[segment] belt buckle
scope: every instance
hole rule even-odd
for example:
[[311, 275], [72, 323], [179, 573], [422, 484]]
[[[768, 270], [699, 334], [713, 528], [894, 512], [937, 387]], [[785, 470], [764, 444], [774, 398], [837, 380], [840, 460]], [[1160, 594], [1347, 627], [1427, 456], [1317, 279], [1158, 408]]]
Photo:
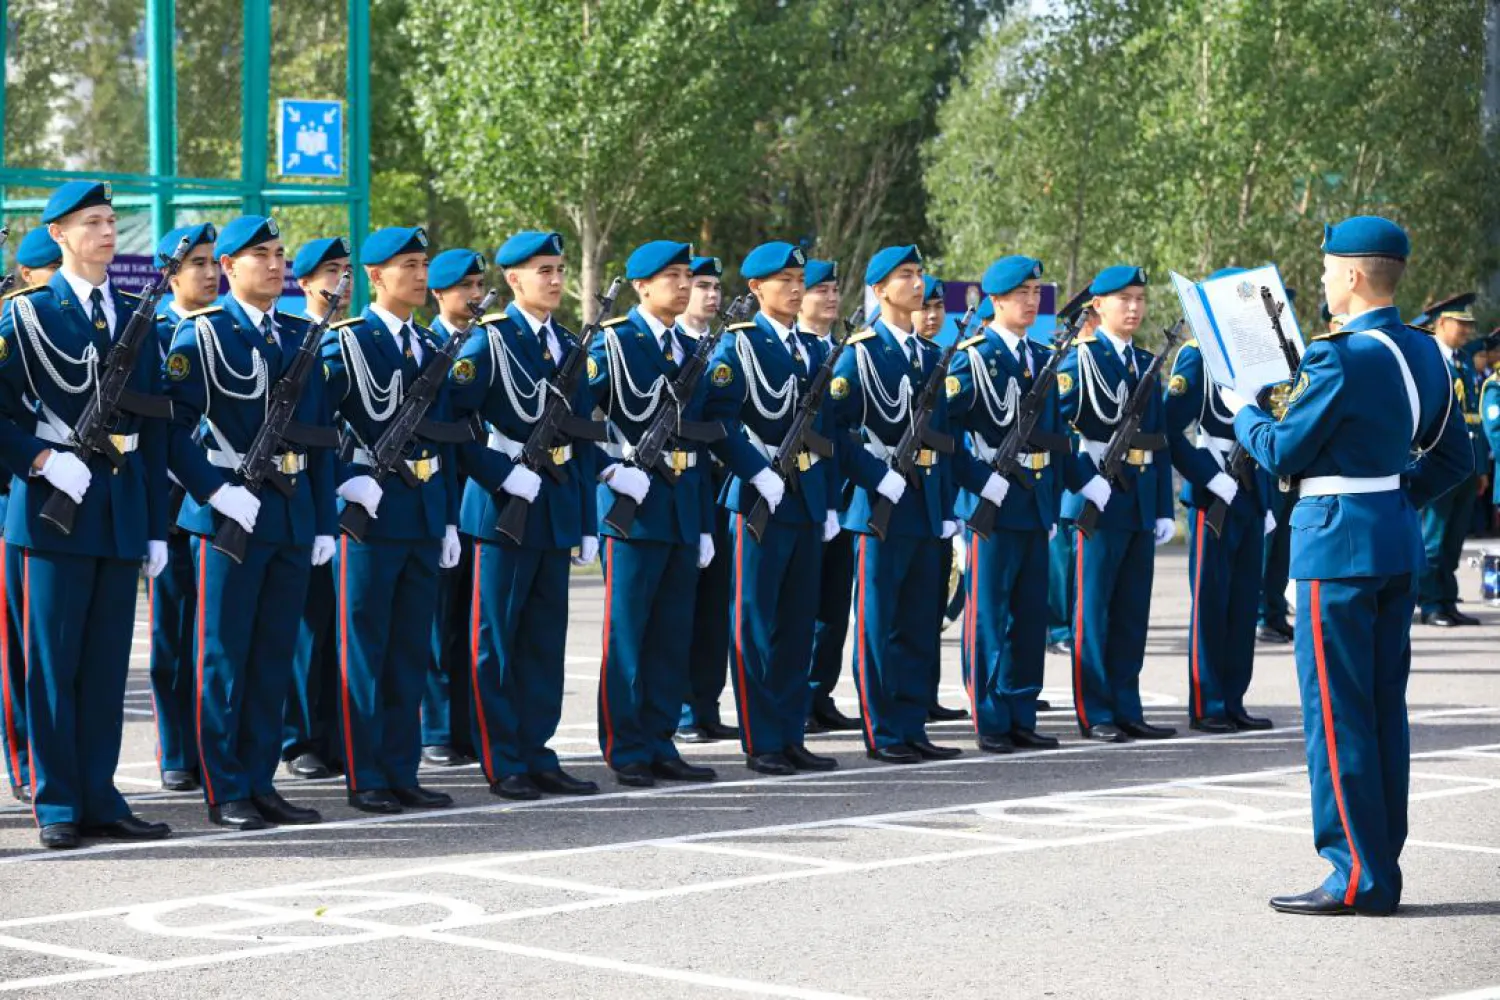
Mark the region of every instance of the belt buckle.
[[674, 472], [680, 473], [686, 470], [687, 466], [687, 451], [676, 450], [669, 453], [669, 465]]
[[562, 465], [571, 459], [571, 445], [562, 445], [552, 449], [550, 454], [553, 465]]
[[804, 450], [797, 455], [796, 461], [797, 467], [800, 472], [805, 472], [809, 471], [812, 465], [812, 459], [810, 453]]
[[919, 449], [917, 456], [916, 463], [919, 467], [930, 468], [936, 464], [936, 453], [931, 449]]
[[127, 445], [130, 436], [121, 434], [111, 434], [109, 437], [111, 444], [117, 452], [124, 453], [127, 451]]
[[1143, 466], [1147, 463], [1145, 458], [1146, 452], [1142, 449], [1131, 449], [1127, 453], [1126, 460], [1130, 465]]
[[436, 471], [433, 467], [435, 461], [430, 458], [423, 458], [410, 463], [412, 471], [415, 476], [419, 481], [424, 483], [430, 480]]
[[277, 463], [278, 471], [285, 475], [290, 475], [295, 474], [298, 470], [296, 466], [296, 454], [289, 452], [280, 455], [277, 459]]

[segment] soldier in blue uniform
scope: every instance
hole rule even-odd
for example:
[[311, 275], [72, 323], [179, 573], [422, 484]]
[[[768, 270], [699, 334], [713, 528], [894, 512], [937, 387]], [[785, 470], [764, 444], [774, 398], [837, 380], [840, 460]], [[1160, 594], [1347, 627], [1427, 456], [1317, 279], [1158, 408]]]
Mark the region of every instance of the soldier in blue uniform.
[[[267, 395], [308, 335], [308, 320], [275, 311], [287, 263], [277, 224], [270, 217], [241, 216], [220, 229], [215, 251], [230, 288], [214, 307], [183, 317], [165, 364], [167, 390], [176, 411], [176, 431], [171, 442], [171, 469], [187, 492], [177, 524], [192, 534], [198, 598], [195, 663], [197, 702], [195, 716], [202, 780], [210, 821], [236, 830], [260, 829], [268, 823], [301, 824], [321, 821], [316, 810], [292, 805], [275, 790], [273, 779], [280, 756], [283, 709], [290, 681], [297, 623], [303, 612], [311, 565], [329, 562], [334, 552], [334, 456], [331, 450], [290, 447], [278, 457], [278, 468], [294, 488], [291, 498], [272, 488], [255, 496], [240, 483], [236, 470], [265, 418]], [[298, 423], [327, 426], [329, 415], [322, 378], [315, 375], [308, 383], [297, 408]], [[224, 519], [234, 520], [251, 535], [241, 563], [213, 548], [215, 532]]]
[[[1048, 579], [1048, 654], [1071, 657], [1073, 652], [1072, 628], [1073, 612], [1076, 603], [1076, 542], [1073, 521], [1063, 509], [1056, 530], [1051, 536], [1048, 547], [1049, 574]], [[1086, 343], [1095, 336], [1098, 324], [1097, 312], [1086, 306], [1081, 317], [1081, 324], [1075, 339], [1077, 346]], [[1069, 424], [1066, 430], [1075, 453], [1077, 448], [1077, 432]], [[1043, 702], [1043, 710], [1049, 707]]]
[[62, 250], [45, 226], [40, 226], [29, 231], [22, 239], [16, 249], [16, 262], [20, 288], [47, 283], [62, 265]]
[[[855, 487], [842, 521], [843, 529], [856, 533], [853, 671], [862, 711], [867, 755], [883, 763], [906, 764], [961, 755], [959, 748], [936, 746], [927, 737], [926, 724], [932, 689], [930, 643], [943, 593], [937, 542], [957, 535], [950, 463], [929, 448], [918, 455], [919, 472], [912, 483], [891, 468], [888, 460], [912, 417], [912, 401], [934, 369], [940, 352], [915, 333], [910, 318], [923, 304], [923, 260], [916, 245], [884, 247], [867, 263], [865, 282], [879, 300], [880, 318], [852, 337], [837, 364], [829, 395], [837, 421], [858, 435], [857, 444], [850, 444], [845, 470]], [[879, 496], [894, 504], [885, 539], [870, 534], [869, 519]], [[935, 431], [947, 433], [946, 407], [940, 392], [930, 425]]]
[[[595, 561], [598, 551], [593, 447], [578, 442], [559, 445], [552, 457], [562, 476], [540, 475], [519, 460], [526, 441], [545, 411], [549, 381], [581, 344], [553, 317], [564, 292], [565, 259], [562, 237], [555, 232], [524, 231], [511, 236], [495, 254], [515, 301], [503, 312], [486, 316], [450, 373], [450, 389], [458, 416], [477, 415], [487, 424], [488, 438], [462, 447], [469, 478], [463, 499], [462, 528], [474, 545], [469, 631], [477, 752], [492, 793], [508, 799], [533, 800], [542, 794], [587, 795], [599, 791], [596, 783], [568, 775], [547, 743], [557, 731], [563, 701], [565, 649], [568, 626], [570, 554], [577, 547], [576, 565]], [[526, 527], [518, 542], [497, 531], [498, 519], [511, 502], [527, 505]], [[593, 409], [589, 389], [582, 381], [570, 406], [576, 415], [587, 418]]]
[[[1197, 341], [1188, 341], [1178, 351], [1168, 384], [1165, 405], [1167, 433], [1172, 463], [1183, 479], [1181, 501], [1188, 510], [1189, 577], [1191, 612], [1188, 640], [1189, 724], [1193, 730], [1216, 734], [1271, 728], [1271, 720], [1248, 715], [1243, 703], [1252, 675], [1264, 536], [1268, 528], [1270, 492], [1276, 487], [1253, 465], [1242, 482], [1232, 475], [1228, 460], [1234, 448], [1232, 417], [1206, 370]], [[1226, 506], [1221, 530], [1215, 534], [1207, 521], [1216, 501]], [[1216, 278], [1242, 272], [1243, 268], [1225, 268], [1212, 275]]]
[[[307, 780], [326, 778], [343, 770], [339, 728], [339, 672], [333, 568], [332, 561], [311, 568], [307, 595], [297, 633], [291, 680], [284, 712], [281, 755], [288, 775]], [[305, 298], [303, 313], [310, 320], [325, 318], [331, 307], [325, 295], [332, 295], [350, 264], [351, 247], [343, 236], [314, 239], [298, 250], [291, 263], [292, 274]]]
[[[739, 729], [722, 723], [718, 701], [725, 688], [729, 668], [730, 630], [730, 559], [713, 559], [699, 574], [690, 651], [689, 696], [684, 702], [676, 738], [683, 743], [700, 743], [741, 738]], [[678, 326], [692, 338], [708, 337], [722, 301], [722, 262], [717, 257], [695, 256], [692, 260], [692, 289], [687, 310], [679, 317]], [[714, 538], [716, 551], [727, 552], [731, 547], [729, 510], [721, 504], [715, 506]], [[711, 490], [716, 499], [720, 497], [730, 474], [727, 468], [710, 454], [709, 473]]]
[[[823, 546], [809, 679], [810, 698], [805, 733], [860, 730], [861, 722], [842, 713], [831, 696], [838, 682], [851, 613], [854, 567], [853, 534], [842, 530]], [[804, 293], [797, 321], [800, 331], [817, 338], [825, 350], [832, 348], [840, 316], [837, 262], [808, 258], [804, 270]], [[841, 475], [836, 494], [836, 508], [841, 517], [849, 500], [848, 482]]]
[[[200, 787], [196, 733], [193, 722], [196, 703], [193, 664], [196, 599], [194, 564], [189, 535], [175, 525], [184, 493], [174, 482], [170, 495], [168, 547], [169, 561], [163, 575], [147, 583], [151, 623], [150, 672], [153, 710], [158, 736], [158, 763], [164, 790], [191, 791]], [[183, 237], [189, 238], [191, 247], [178, 272], [171, 280], [171, 301], [160, 306], [156, 319], [156, 351], [159, 364], [165, 360], [179, 324], [184, 315], [210, 306], [218, 296], [219, 266], [213, 252], [217, 232], [214, 226], [207, 223], [173, 229], [158, 242], [156, 266], [164, 266]]]
[[[332, 325], [321, 343], [327, 398], [339, 421], [344, 442], [338, 470], [340, 506], [360, 504], [373, 518], [361, 542], [342, 532], [334, 562], [345, 771], [349, 805], [365, 813], [392, 814], [407, 808], [441, 808], [453, 805], [450, 795], [424, 788], [418, 782], [422, 698], [436, 606], [439, 567], [458, 564], [458, 500], [452, 447], [417, 438], [403, 460], [411, 477], [392, 475], [379, 482], [372, 475], [373, 449], [433, 353], [441, 346], [412, 316], [428, 297], [427, 236], [421, 227], [387, 227], [370, 234], [359, 249], [375, 298], [361, 315]], [[429, 420], [447, 419], [449, 402], [441, 391], [426, 413]]]
[[1422, 509], [1422, 532], [1427, 564], [1418, 581], [1418, 605], [1422, 623], [1440, 627], [1480, 625], [1478, 618], [1459, 612], [1457, 570], [1480, 490], [1480, 478], [1488, 472], [1491, 459], [1488, 440], [1483, 432], [1480, 405], [1480, 379], [1473, 359], [1476, 352], [1485, 348], [1488, 338], [1474, 338], [1475, 326], [1471, 306], [1477, 295], [1469, 292], [1434, 304], [1413, 320], [1412, 326], [1429, 331], [1446, 361], [1456, 398], [1473, 450], [1474, 475]]
[[[75, 849], [83, 835], [138, 840], [168, 837], [167, 825], [137, 820], [113, 782], [122, 737], [123, 707], [141, 563], [152, 579], [167, 565], [166, 449], [170, 426], [162, 420], [122, 412], [111, 439], [126, 463], [117, 469], [103, 455], [85, 464], [66, 445], [96, 383], [96, 363], [123, 331], [138, 300], [113, 288], [106, 271], [115, 251], [116, 220], [108, 184], [75, 180], [57, 188], [40, 217], [63, 252], [63, 264], [46, 285], [30, 287], [5, 302], [0, 325], [0, 460], [15, 476], [7, 513], [6, 542], [23, 550], [19, 564], [11, 562], [7, 591], [20, 596], [26, 669], [25, 715], [34, 813], [43, 847]], [[159, 358], [152, 344], [140, 352], [128, 388], [148, 395], [159, 391]], [[59, 489], [79, 504], [73, 531], [66, 535], [41, 516], [42, 506]]]
[[[967, 448], [974, 461], [956, 463], [962, 488], [956, 508], [965, 519], [985, 500], [998, 508], [989, 538], [967, 531], [967, 599], [962, 624], [964, 679], [970, 697], [978, 748], [989, 753], [1056, 748], [1057, 738], [1037, 732], [1037, 704], [1044, 673], [1049, 536], [1056, 526], [1063, 484], [1079, 486], [1077, 464], [1070, 452], [1055, 454], [1030, 441], [1018, 457], [1025, 480], [1012, 480], [994, 470], [995, 452], [1006, 439], [1037, 373], [1047, 364], [1050, 349], [1028, 341], [1025, 331], [1034, 322], [1040, 301], [1042, 262], [1017, 254], [995, 261], [984, 273], [980, 287], [992, 305], [994, 319], [976, 335], [960, 341], [946, 386], [948, 410], [956, 433], [967, 432]], [[1059, 398], [1054, 390], [1046, 400], [1036, 430], [1066, 442]]]
[[[626, 315], [606, 324], [591, 349], [590, 384], [595, 404], [606, 415], [612, 439], [602, 450], [597, 506], [601, 519], [606, 596], [598, 723], [601, 752], [621, 784], [638, 787], [652, 786], [658, 778], [692, 781], [714, 780], [714, 769], [685, 762], [672, 742], [687, 688], [687, 660], [697, 576], [715, 557], [712, 497], [704, 442], [678, 440], [664, 458], [679, 475], [673, 484], [656, 469], [644, 471], [628, 463], [634, 447], [651, 424], [683, 362], [696, 349], [696, 342], [674, 325], [690, 299], [692, 247], [688, 244], [659, 239], [638, 247], [627, 257], [626, 273], [641, 303]], [[623, 533], [603, 522], [617, 495], [629, 495], [641, 504], [631, 531]], [[710, 379], [704, 377], [683, 405], [683, 420], [709, 422], [724, 417], [705, 408]], [[727, 461], [729, 446], [722, 440], [714, 448]]]
[[1488, 376], [1481, 387], [1480, 396], [1480, 410], [1482, 430], [1486, 438], [1491, 456], [1491, 465], [1490, 469], [1492, 486], [1491, 501], [1500, 506], [1500, 372]]
[[1291, 576], [1297, 580], [1296, 652], [1311, 784], [1315, 844], [1334, 869], [1313, 891], [1271, 899], [1274, 909], [1300, 914], [1391, 913], [1402, 899], [1400, 855], [1406, 837], [1410, 750], [1405, 700], [1416, 575], [1424, 565], [1418, 510], [1471, 475], [1473, 455], [1444, 360], [1436, 345], [1404, 324], [1392, 301], [1409, 253], [1409, 238], [1399, 226], [1379, 217], [1356, 217], [1325, 229], [1323, 287], [1331, 310], [1351, 317], [1341, 330], [1314, 338], [1307, 348], [1280, 421], [1229, 390], [1223, 396], [1235, 414], [1235, 435], [1269, 473], [1292, 480], [1300, 496], [1292, 515]]
[[[1073, 660], [1074, 707], [1079, 727], [1085, 738], [1116, 743], [1128, 738], [1159, 739], [1175, 735], [1175, 730], [1145, 723], [1139, 692], [1139, 676], [1145, 653], [1155, 549], [1174, 535], [1170, 466], [1163, 452], [1133, 447], [1123, 470], [1131, 488], [1115, 490], [1095, 472], [1133, 391], [1152, 360], [1152, 354], [1132, 342], [1146, 315], [1145, 271], [1130, 265], [1115, 265], [1100, 272], [1089, 286], [1100, 321], [1095, 337], [1076, 348], [1060, 366], [1059, 381], [1064, 416], [1078, 430], [1082, 488], [1064, 499], [1063, 514], [1076, 519], [1087, 500], [1102, 510], [1092, 537], [1076, 536]], [[1142, 434], [1162, 434], [1166, 427], [1159, 392], [1153, 398], [1139, 429]]]
[[[762, 774], [789, 775], [798, 770], [834, 770], [838, 761], [806, 750], [804, 729], [808, 708], [808, 680], [823, 543], [838, 534], [837, 497], [840, 479], [834, 462], [804, 448], [797, 454], [796, 482], [785, 484], [770, 464], [783, 450], [803, 392], [829, 350], [818, 338], [798, 332], [796, 322], [804, 290], [805, 255], [798, 246], [777, 240], [755, 247], [740, 266], [760, 309], [751, 321], [733, 325], [720, 344], [710, 368], [710, 398], [716, 409], [722, 400], [735, 415], [725, 424], [743, 464], [734, 465], [722, 499], [731, 516], [729, 548], [717, 557], [731, 564], [731, 671], [747, 767]], [[764, 499], [770, 513], [758, 542], [748, 528], [748, 518], [758, 497]], [[815, 428], [832, 440], [827, 410], [819, 413]]]

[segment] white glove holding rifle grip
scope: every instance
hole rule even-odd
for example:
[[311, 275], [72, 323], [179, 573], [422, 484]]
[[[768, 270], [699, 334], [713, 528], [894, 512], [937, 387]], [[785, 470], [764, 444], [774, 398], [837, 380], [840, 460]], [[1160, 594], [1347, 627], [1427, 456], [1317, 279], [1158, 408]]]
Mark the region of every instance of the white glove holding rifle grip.
[[91, 483], [92, 474], [87, 465], [71, 452], [58, 449], [51, 449], [45, 461], [34, 473], [71, 498], [75, 504], [80, 504]]
[[247, 533], [253, 534], [260, 506], [260, 499], [243, 487], [235, 484], [226, 484], [218, 489], [209, 499], [209, 505], [223, 516], [238, 523]]
[[638, 504], [643, 503], [651, 484], [650, 475], [643, 470], [620, 463], [613, 463], [603, 470], [599, 478], [612, 490], [618, 494], [629, 497]]
[[766, 502], [769, 509], [773, 514], [784, 498], [786, 488], [784, 483], [774, 470], [769, 467], [760, 471], [750, 478], [749, 485], [755, 489]]
[[348, 503], [357, 503], [365, 508], [371, 518], [377, 517], [377, 511], [383, 496], [383, 489], [373, 477], [366, 475], [358, 475], [352, 477], [340, 485], [335, 492]]
[[1207, 483], [1206, 488], [1227, 505], [1232, 506], [1239, 491], [1238, 484], [1224, 472], [1219, 472]]
[[1078, 493], [1101, 511], [1106, 509], [1112, 496], [1112, 489], [1107, 481], [1101, 476], [1096, 475], [1085, 484]]

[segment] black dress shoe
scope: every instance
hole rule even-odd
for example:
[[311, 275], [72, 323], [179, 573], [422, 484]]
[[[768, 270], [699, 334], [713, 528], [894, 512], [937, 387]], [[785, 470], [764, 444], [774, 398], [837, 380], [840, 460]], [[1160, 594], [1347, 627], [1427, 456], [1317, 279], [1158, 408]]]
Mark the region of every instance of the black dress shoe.
[[1052, 711], [1053, 707], [1049, 700], [1039, 698], [1036, 701], [1036, 712]]
[[1073, 645], [1071, 640], [1063, 640], [1056, 642], [1049, 642], [1046, 647], [1046, 650], [1049, 654], [1063, 656], [1071, 656], [1073, 652]]
[[804, 733], [809, 735], [825, 733], [829, 729], [813, 715], [809, 714], [804, 723]]
[[908, 741], [908, 746], [923, 759], [930, 760], [945, 760], [952, 759], [962, 756], [963, 752], [961, 748], [935, 745], [926, 739]]
[[1253, 716], [1243, 712], [1231, 712], [1228, 717], [1230, 722], [1239, 730], [1268, 730], [1274, 728], [1274, 722], [1269, 718]]
[[250, 801], [263, 818], [272, 823], [280, 825], [310, 825], [322, 822], [321, 814], [315, 809], [293, 805], [274, 790], [264, 795], [252, 796]]
[[503, 798], [520, 801], [529, 801], [539, 799], [541, 795], [541, 791], [528, 774], [522, 774], [504, 776], [499, 780], [490, 784], [490, 793]]
[[77, 849], [80, 845], [81, 841], [78, 826], [72, 823], [56, 823], [41, 827], [39, 831], [39, 840], [42, 846], [48, 849], [57, 850]]
[[619, 784], [631, 787], [652, 787], [657, 784], [650, 765], [643, 763], [632, 763], [619, 768], [613, 769], [615, 778]]
[[1291, 640], [1288, 636], [1270, 626], [1260, 626], [1257, 630], [1257, 641], [1269, 644], [1288, 644]]
[[248, 800], [236, 800], [210, 806], [208, 812], [210, 821], [217, 825], [241, 831], [266, 829], [269, 825], [252, 803]]
[[1145, 722], [1121, 721], [1117, 723], [1120, 730], [1128, 736], [1137, 739], [1156, 740], [1170, 738], [1177, 734], [1176, 728], [1155, 726]]
[[1447, 612], [1450, 618], [1459, 626], [1477, 626], [1482, 623], [1479, 619], [1461, 612], [1454, 606], [1449, 606]]
[[839, 766], [837, 758], [813, 753], [802, 746], [791, 746], [784, 751], [784, 756], [797, 770], [823, 772], [835, 770]]
[[1456, 627], [1460, 625], [1445, 608], [1430, 612], [1422, 611], [1420, 619], [1422, 624], [1445, 628]]
[[285, 769], [289, 775], [301, 779], [319, 779], [331, 777], [333, 772], [326, 762], [318, 755], [312, 752], [306, 752], [286, 762]]
[[128, 815], [112, 823], [93, 825], [82, 825], [81, 832], [84, 837], [134, 841], [145, 841], [166, 839], [171, 833], [171, 827], [165, 823], [144, 821], [132, 815]]
[[591, 795], [599, 793], [599, 786], [594, 781], [575, 778], [559, 768], [530, 774], [533, 782], [540, 790], [548, 794], [571, 795]]
[[759, 773], [776, 776], [785, 776], [794, 774], [796, 770], [790, 761], [781, 753], [768, 753], [756, 755], [747, 755], [746, 760], [746, 767]]
[[30, 803], [32, 798], [29, 786], [12, 784], [11, 791], [13, 798], [22, 803]]
[[1121, 729], [1112, 724], [1098, 724], [1089, 727], [1083, 732], [1083, 736], [1089, 740], [1110, 743], [1124, 743], [1129, 741]]
[[432, 766], [445, 767], [456, 767], [475, 763], [475, 758], [471, 757], [448, 745], [423, 746], [421, 753], [422, 762]]
[[1350, 915], [1356, 913], [1355, 909], [1322, 888], [1318, 887], [1304, 894], [1273, 897], [1268, 901], [1271, 907], [1280, 912], [1303, 915], [1327, 916]]
[[453, 797], [445, 793], [430, 790], [417, 785], [404, 788], [391, 788], [391, 793], [403, 807], [434, 809], [451, 807], [454, 803]]
[[904, 744], [896, 744], [867, 751], [867, 756], [871, 759], [884, 763], [902, 765], [919, 763], [922, 759], [916, 751]]
[[1032, 729], [1018, 728], [1011, 731], [1009, 735], [1011, 742], [1019, 749], [1054, 749], [1060, 746], [1059, 739], [1051, 735], [1039, 733]]
[[1009, 754], [1015, 752], [1016, 746], [1009, 735], [990, 735], [980, 734], [976, 740], [977, 748], [984, 752], [994, 754]]
[[717, 740], [738, 740], [740, 736], [740, 731], [737, 727], [729, 726], [720, 722], [703, 723], [701, 727], [710, 739]]
[[969, 717], [968, 709], [961, 708], [949, 708], [934, 702], [928, 709], [927, 718], [928, 722], [942, 722], [962, 720]]
[[677, 729], [674, 737], [677, 742], [688, 744], [703, 744], [713, 742], [713, 739], [701, 724], [691, 726], [682, 726]]
[[400, 814], [403, 810], [401, 804], [390, 790], [378, 789], [359, 792], [349, 792], [347, 801], [350, 806], [360, 811], [375, 814]]
[[811, 717], [827, 731], [859, 731], [862, 727], [862, 722], [857, 718], [853, 718], [843, 714], [835, 705], [830, 705], [815, 707]]
[[671, 780], [693, 782], [710, 782], [715, 780], [717, 775], [713, 768], [691, 764], [680, 758], [654, 760], [650, 766], [651, 773], [659, 778]]
[[195, 772], [188, 770], [163, 770], [161, 774], [161, 786], [163, 790], [180, 792], [197, 790], [201, 787], [198, 776]]
[[1204, 717], [1190, 720], [1189, 729], [1211, 734], [1225, 734], [1237, 732], [1238, 730], [1234, 723], [1225, 718], [1211, 717]]

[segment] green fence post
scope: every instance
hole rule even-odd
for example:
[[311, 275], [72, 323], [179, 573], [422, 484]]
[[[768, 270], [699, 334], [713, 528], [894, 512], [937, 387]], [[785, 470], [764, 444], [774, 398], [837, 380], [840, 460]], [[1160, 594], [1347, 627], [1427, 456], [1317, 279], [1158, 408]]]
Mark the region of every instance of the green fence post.
[[[147, 0], [147, 40], [149, 131], [149, 172], [158, 177], [175, 177], [177, 165], [177, 131], [175, 53], [175, 0]], [[159, 237], [175, 226], [174, 185], [161, 183], [152, 193], [152, 218], [154, 234]]]
[[348, 175], [351, 192], [349, 200], [349, 227], [353, 256], [355, 283], [351, 311], [362, 310], [367, 302], [367, 280], [359, 261], [359, 248], [368, 232], [370, 201], [370, 77], [369, 72], [370, 18], [367, 0], [348, 0], [348, 25], [346, 107], [349, 136], [347, 148]]
[[244, 0], [243, 11], [242, 126], [242, 156], [241, 179], [243, 185], [242, 206], [244, 214], [264, 215], [268, 150], [270, 74], [271, 14], [270, 0]]

